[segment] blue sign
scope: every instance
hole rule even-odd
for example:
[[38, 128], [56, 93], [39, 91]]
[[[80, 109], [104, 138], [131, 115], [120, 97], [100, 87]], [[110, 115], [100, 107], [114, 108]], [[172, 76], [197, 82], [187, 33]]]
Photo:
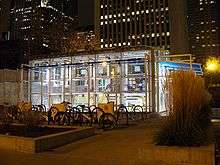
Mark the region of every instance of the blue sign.
[[[190, 70], [190, 65], [189, 63], [173, 62], [169, 61], [166, 61], [158, 63], [160, 64], [160, 66], [164, 67], [169, 70], [177, 70], [181, 69], [186, 70]], [[194, 72], [198, 75], [203, 75], [203, 73], [202, 69], [201, 64], [194, 63], [190, 64], [192, 65], [192, 68]]]

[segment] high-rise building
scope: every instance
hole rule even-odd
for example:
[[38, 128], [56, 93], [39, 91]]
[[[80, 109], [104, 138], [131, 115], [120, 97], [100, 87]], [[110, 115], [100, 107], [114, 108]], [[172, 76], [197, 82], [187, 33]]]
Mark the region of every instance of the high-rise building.
[[11, 39], [16, 40], [24, 40], [28, 48], [29, 53], [34, 54], [42, 54], [42, 49], [45, 54], [49, 52], [44, 50], [59, 51], [62, 44], [68, 34], [73, 32], [77, 28], [78, 24], [78, 20], [77, 16], [73, 17], [68, 16], [64, 13], [53, 6], [51, 6], [47, 0], [37, 0], [33, 1], [27, 0], [17, 0], [12, 3], [11, 10]]
[[101, 44], [101, 48], [121, 47], [130, 46], [130, 47], [143, 46], [143, 45], [148, 46], [160, 47], [165, 49], [169, 49], [173, 53], [188, 53], [188, 39], [187, 32], [186, 5], [184, 0], [116, 0], [96, 0], [95, 5], [95, 32], [99, 39]]
[[204, 63], [207, 57], [212, 56], [220, 56], [220, 20], [219, 14], [220, 14], [218, 7], [220, 2], [216, 0], [188, 0], [188, 26], [189, 32], [190, 50], [192, 54], [194, 54], [198, 62], [200, 62]]
[[9, 40], [10, 36], [10, 0], [0, 0], [0, 40]]

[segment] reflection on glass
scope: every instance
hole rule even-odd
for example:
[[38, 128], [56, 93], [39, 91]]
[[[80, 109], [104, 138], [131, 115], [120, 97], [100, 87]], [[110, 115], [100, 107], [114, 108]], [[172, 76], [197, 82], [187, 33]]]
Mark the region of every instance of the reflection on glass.
[[144, 72], [144, 65], [140, 63], [131, 63], [133, 64], [129, 64], [128, 67], [128, 74], [132, 75], [133, 74], [143, 74]]
[[99, 65], [98, 65], [97, 72], [98, 76], [107, 76], [107, 71], [108, 73], [107, 66]]
[[145, 84], [144, 86], [145, 79], [143, 78], [131, 78], [127, 79], [127, 91], [130, 92], [144, 92], [144, 88]]
[[75, 77], [86, 77], [87, 75], [87, 69], [84, 67], [79, 67], [81, 68], [76, 68], [75, 71]]
[[88, 85], [87, 84], [87, 80], [75, 80], [74, 83], [73, 92], [77, 92], [75, 93], [80, 92], [87, 92]]

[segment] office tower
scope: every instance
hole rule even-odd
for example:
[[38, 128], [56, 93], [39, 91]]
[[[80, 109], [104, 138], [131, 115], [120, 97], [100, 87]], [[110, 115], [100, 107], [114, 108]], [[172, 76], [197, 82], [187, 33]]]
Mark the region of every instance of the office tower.
[[21, 40], [25, 41], [27, 47], [27, 51], [30, 55], [37, 54], [48, 53], [52, 51], [58, 52], [62, 46], [63, 40], [65, 40], [66, 36], [73, 32], [78, 27], [78, 21], [77, 17], [71, 17], [66, 15], [66, 14], [54, 7], [49, 4], [49, 1], [45, 0], [40, 1], [40, 0], [36, 1], [24, 0], [15, 0], [11, 6], [11, 39], [16, 40]]
[[191, 53], [195, 55], [197, 61], [200, 62], [205, 63], [206, 59], [210, 56], [219, 56], [220, 54], [220, 34], [219, 30], [220, 20], [219, 13], [220, 15], [219, 9], [217, 9], [219, 6], [217, 0], [188, 0], [188, 23], [189, 33], [190, 49]]
[[187, 21], [185, 16], [186, 14], [186, 5], [184, 0], [136, 0], [96, 0], [95, 7], [95, 32], [99, 39], [101, 44], [101, 48], [122, 47], [151, 46], [156, 47], [160, 47], [165, 49], [169, 49], [173, 53], [188, 53]]

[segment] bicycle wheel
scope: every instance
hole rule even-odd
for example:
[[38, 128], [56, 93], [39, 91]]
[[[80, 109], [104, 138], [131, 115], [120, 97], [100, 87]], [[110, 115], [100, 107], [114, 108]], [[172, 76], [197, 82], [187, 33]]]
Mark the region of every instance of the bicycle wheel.
[[117, 122], [115, 116], [113, 114], [109, 113], [105, 113], [101, 115], [99, 121], [99, 125], [102, 129], [106, 130], [107, 129], [111, 129], [116, 127], [117, 126]]
[[68, 115], [64, 112], [59, 112], [55, 115], [54, 119], [55, 125], [57, 123], [59, 125], [69, 125], [69, 120]]

